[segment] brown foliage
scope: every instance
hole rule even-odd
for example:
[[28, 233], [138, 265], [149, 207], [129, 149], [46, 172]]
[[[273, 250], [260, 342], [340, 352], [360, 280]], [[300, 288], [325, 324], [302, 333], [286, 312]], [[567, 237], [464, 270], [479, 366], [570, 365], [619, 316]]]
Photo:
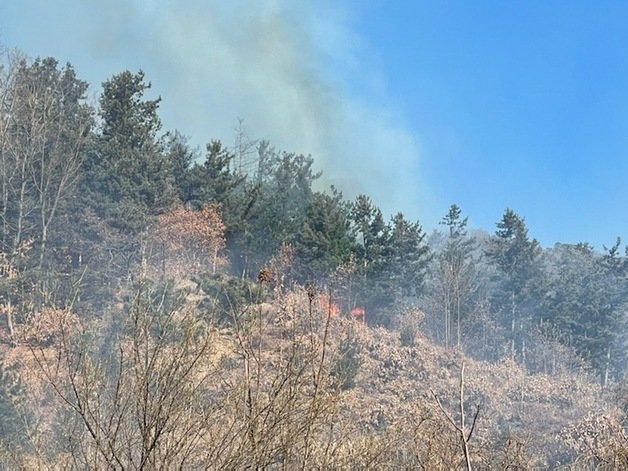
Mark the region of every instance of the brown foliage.
[[214, 273], [220, 268], [226, 265], [226, 258], [220, 254], [225, 245], [225, 226], [217, 207], [213, 205], [206, 205], [197, 211], [179, 205], [159, 216], [155, 226], [151, 231], [148, 238], [151, 250], [151, 261], [157, 270], [161, 271], [161, 276], [183, 279], [189, 278], [191, 274], [206, 271]]

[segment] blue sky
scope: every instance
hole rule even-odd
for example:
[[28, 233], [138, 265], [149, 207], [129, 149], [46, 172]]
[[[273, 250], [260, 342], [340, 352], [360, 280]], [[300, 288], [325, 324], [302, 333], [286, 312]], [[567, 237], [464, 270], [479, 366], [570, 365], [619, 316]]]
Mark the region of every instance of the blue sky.
[[31, 57], [51, 55], [76, 67], [79, 76], [91, 83], [94, 98], [101, 82], [123, 69], [143, 69], [163, 101], [161, 112], [165, 129], [178, 129], [200, 146], [214, 137], [232, 145], [239, 117], [252, 138], [266, 138], [281, 149], [312, 154], [325, 174], [324, 185], [335, 184], [349, 197], [366, 192], [388, 214], [399, 209], [431, 231], [453, 202], [461, 206], [471, 225], [492, 232], [504, 209], [509, 206], [525, 218], [531, 235], [548, 247], [557, 242], [589, 241], [597, 248], [612, 244], [617, 235], [628, 237], [628, 30], [628, 2], [383, 1], [207, 0], [112, 0], [107, 2], [86, 0], [0, 0], [0, 45], [18, 48]]
[[556, 241], [575, 242], [586, 239], [601, 249], [602, 244], [611, 245], [616, 235], [626, 235], [628, 156], [628, 56], [625, 49], [628, 44], [628, 4], [616, 2], [420, 2], [410, 11], [399, 3], [381, 2], [362, 11], [358, 28], [370, 37], [390, 80], [391, 94], [405, 97], [401, 103], [409, 126], [421, 137], [425, 177], [438, 202], [449, 200], [460, 204], [475, 225], [490, 228], [505, 206], [512, 207], [526, 218], [531, 234], [549, 246]]

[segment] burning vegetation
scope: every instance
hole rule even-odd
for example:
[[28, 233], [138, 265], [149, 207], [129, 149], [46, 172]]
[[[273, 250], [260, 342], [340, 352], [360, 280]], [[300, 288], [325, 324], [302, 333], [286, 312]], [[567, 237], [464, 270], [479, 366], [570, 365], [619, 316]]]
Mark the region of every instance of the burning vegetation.
[[454, 204], [442, 220], [444, 230], [427, 237], [420, 225], [397, 213], [388, 221], [366, 194], [347, 202], [338, 190], [314, 191], [313, 184], [319, 177], [312, 158], [276, 150], [265, 142], [251, 142], [232, 151], [212, 140], [201, 158], [179, 133], [160, 133], [159, 101], [144, 98], [150, 87], [142, 73], [121, 72], [105, 83], [97, 107], [85, 101], [87, 84], [53, 59], [28, 60], [13, 56], [6, 58], [0, 82], [0, 464], [17, 469], [285, 468], [515, 469], [573, 467], [617, 469], [628, 468], [628, 391], [626, 387], [628, 260], [617, 243], [599, 254], [586, 243], [543, 249], [528, 234], [524, 218], [507, 208], [492, 235], [470, 231], [460, 209]]

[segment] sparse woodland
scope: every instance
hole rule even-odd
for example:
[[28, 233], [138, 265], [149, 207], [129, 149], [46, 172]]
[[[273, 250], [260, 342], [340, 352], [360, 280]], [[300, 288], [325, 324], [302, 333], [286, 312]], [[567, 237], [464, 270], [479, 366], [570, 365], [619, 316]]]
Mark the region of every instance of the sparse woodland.
[[628, 469], [628, 258], [619, 239], [601, 252], [584, 243], [543, 249], [528, 232], [523, 217], [507, 208], [491, 233], [472, 229], [456, 204], [443, 217], [441, 230], [427, 235], [420, 224], [399, 213], [388, 218], [366, 194], [348, 202], [336, 188], [319, 189], [315, 158], [278, 150], [241, 132], [233, 148], [211, 140], [202, 154], [180, 133], [161, 129], [158, 98], [150, 98], [150, 83], [141, 72], [122, 72], [105, 81], [97, 104], [86, 100], [88, 86], [69, 65], [7, 53], [0, 73], [0, 469]]

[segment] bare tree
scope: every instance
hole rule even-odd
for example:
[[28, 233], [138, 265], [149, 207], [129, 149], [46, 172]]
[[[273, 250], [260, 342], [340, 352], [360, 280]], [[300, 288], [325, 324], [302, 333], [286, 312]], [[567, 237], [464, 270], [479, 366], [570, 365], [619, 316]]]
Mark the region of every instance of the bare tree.
[[451, 414], [446, 411], [437, 395], [432, 390], [432, 394], [440, 410], [447, 420], [454, 428], [457, 432], [459, 436], [459, 441], [464, 457], [466, 468], [468, 471], [472, 470], [471, 456], [469, 450], [469, 444], [476, 426], [480, 411], [480, 404], [477, 405], [471, 424], [470, 428], [467, 428], [465, 415], [464, 402], [464, 362], [462, 362], [460, 368], [459, 391], [459, 419], [457, 423]]

